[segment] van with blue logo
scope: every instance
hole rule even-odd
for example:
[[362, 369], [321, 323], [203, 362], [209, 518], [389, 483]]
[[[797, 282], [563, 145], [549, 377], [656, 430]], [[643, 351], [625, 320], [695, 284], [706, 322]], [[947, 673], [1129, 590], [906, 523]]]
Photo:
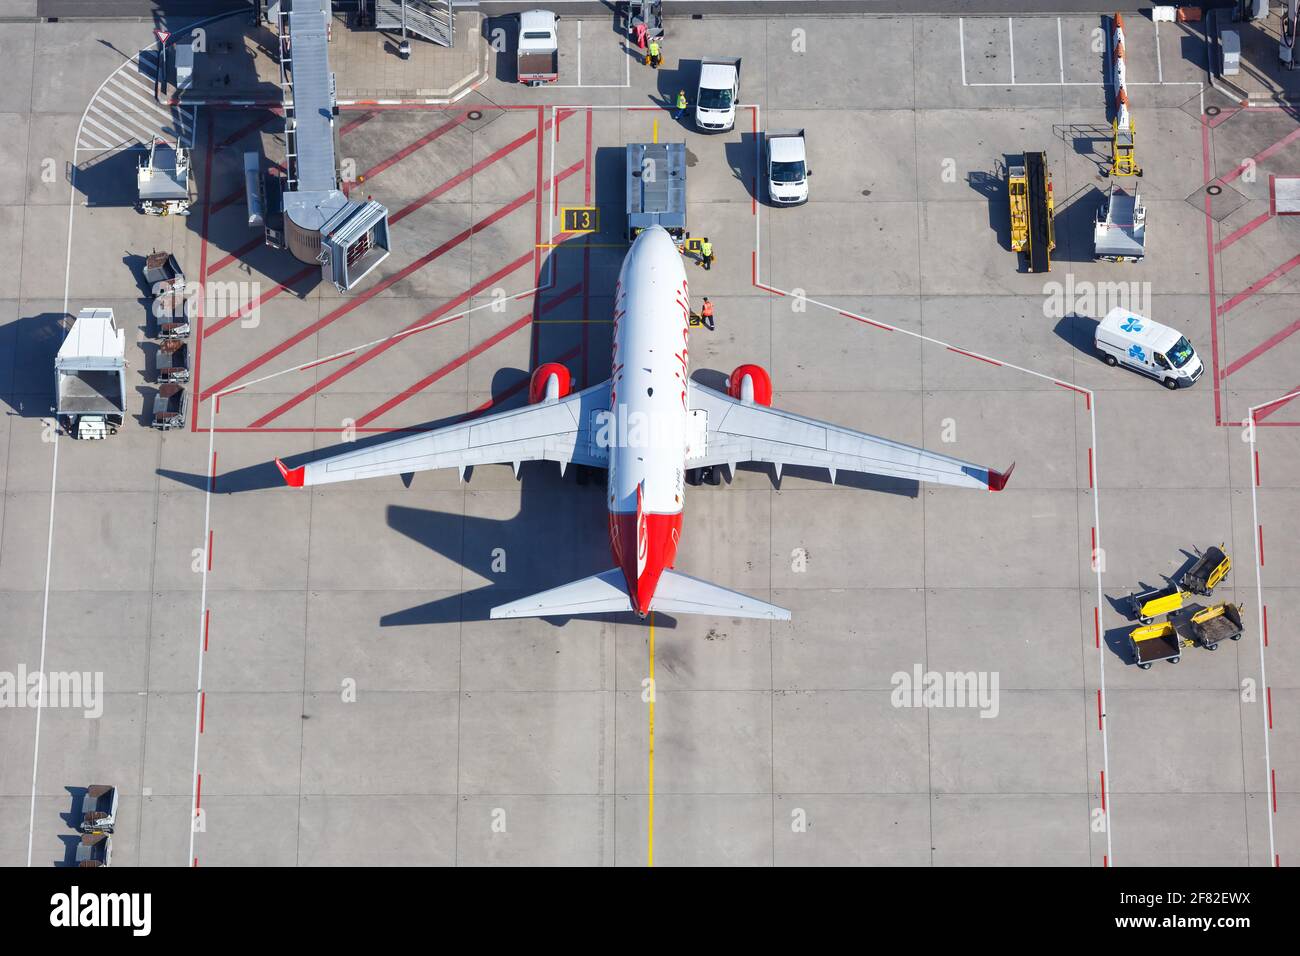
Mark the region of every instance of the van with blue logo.
[[1171, 390], [1193, 385], [1203, 373], [1203, 363], [1186, 337], [1176, 330], [1119, 307], [1111, 310], [1098, 324], [1095, 335], [1095, 346], [1109, 366], [1124, 365], [1158, 380]]

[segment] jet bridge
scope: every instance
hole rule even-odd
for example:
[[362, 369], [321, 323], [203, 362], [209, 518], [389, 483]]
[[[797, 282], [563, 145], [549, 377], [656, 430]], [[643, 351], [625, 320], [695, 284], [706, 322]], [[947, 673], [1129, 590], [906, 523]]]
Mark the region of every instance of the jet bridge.
[[334, 78], [328, 59], [330, 0], [280, 0], [276, 14], [280, 43], [280, 68], [285, 120], [286, 172], [282, 193], [283, 233], [268, 231], [268, 243], [286, 246], [299, 261], [321, 264], [322, 272], [341, 292], [349, 290], [389, 254], [388, 209], [378, 202], [349, 200], [340, 188], [336, 156], [336, 103]]

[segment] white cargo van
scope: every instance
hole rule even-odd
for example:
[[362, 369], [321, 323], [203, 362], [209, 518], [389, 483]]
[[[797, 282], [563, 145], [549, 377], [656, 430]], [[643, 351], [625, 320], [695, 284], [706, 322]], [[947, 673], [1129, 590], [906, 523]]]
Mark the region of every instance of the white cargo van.
[[1095, 334], [1095, 346], [1109, 366], [1124, 365], [1161, 381], [1168, 389], [1190, 386], [1200, 377], [1204, 369], [1202, 362], [1187, 338], [1176, 330], [1118, 307], [1111, 310], [1098, 325]]
[[695, 111], [696, 127], [702, 131], [727, 131], [734, 127], [739, 86], [740, 58], [703, 58], [701, 64]]

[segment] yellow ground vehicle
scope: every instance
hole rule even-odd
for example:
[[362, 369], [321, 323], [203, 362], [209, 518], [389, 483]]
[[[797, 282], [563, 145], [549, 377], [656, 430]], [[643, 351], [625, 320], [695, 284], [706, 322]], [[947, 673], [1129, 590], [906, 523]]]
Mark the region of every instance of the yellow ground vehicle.
[[1178, 611], [1182, 608], [1188, 593], [1176, 585], [1170, 585], [1163, 588], [1156, 589], [1131, 596], [1129, 600], [1132, 613], [1143, 625], [1149, 625], [1156, 617]]
[[1232, 564], [1231, 559], [1221, 547], [1210, 547], [1182, 577], [1182, 582], [1190, 592], [1201, 595], [1209, 595], [1231, 570]]
[[1128, 636], [1133, 662], [1143, 669], [1148, 669], [1158, 659], [1178, 664], [1183, 647], [1200, 647], [1213, 651], [1222, 640], [1239, 640], [1243, 632], [1242, 607], [1229, 602], [1209, 607], [1190, 605], [1185, 613], [1156, 624], [1146, 624], [1133, 629]]
[[1011, 226], [1011, 244], [1014, 251], [1026, 253], [1028, 272], [1050, 272], [1050, 253], [1055, 249], [1054, 226], [1054, 198], [1051, 177], [1044, 152], [1025, 152], [1023, 166], [1008, 167], [1008, 192]]

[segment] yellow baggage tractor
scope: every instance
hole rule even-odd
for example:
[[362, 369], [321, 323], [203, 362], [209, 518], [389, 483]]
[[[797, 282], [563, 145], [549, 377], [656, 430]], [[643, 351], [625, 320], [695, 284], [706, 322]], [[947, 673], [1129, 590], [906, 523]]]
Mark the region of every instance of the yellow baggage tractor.
[[1180, 659], [1182, 642], [1176, 631], [1173, 622], [1167, 620], [1158, 624], [1148, 624], [1135, 628], [1130, 632], [1129, 641], [1133, 661], [1142, 669], [1149, 669], [1157, 660], [1166, 660], [1172, 663], [1178, 663]]
[[1183, 576], [1181, 582], [1190, 592], [1207, 597], [1230, 571], [1232, 566], [1231, 560], [1221, 546], [1208, 548]]
[[1181, 610], [1188, 593], [1176, 584], [1168, 586], [1133, 595], [1129, 599], [1132, 614], [1144, 625], [1149, 625], [1157, 617]]

